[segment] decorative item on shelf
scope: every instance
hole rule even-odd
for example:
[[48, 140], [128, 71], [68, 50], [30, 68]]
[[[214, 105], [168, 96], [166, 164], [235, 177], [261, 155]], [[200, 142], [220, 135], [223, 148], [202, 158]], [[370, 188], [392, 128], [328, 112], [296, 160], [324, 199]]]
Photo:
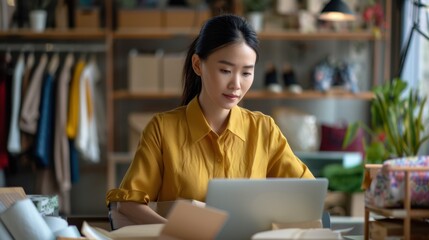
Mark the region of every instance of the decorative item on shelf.
[[283, 90], [281, 84], [278, 82], [277, 77], [277, 72], [275, 67], [270, 61], [268, 64], [267, 62], [265, 73], [264, 85], [267, 90], [271, 92], [279, 93]]
[[285, 63], [283, 66], [283, 70], [282, 75], [284, 83], [285, 86], [287, 90], [293, 93], [299, 94], [303, 91], [301, 86], [299, 84], [296, 79], [296, 76], [292, 67], [289, 63]]
[[300, 110], [294, 108], [284, 107], [277, 107], [273, 109], [273, 117], [283, 134], [287, 137], [289, 145], [290, 145], [293, 151], [308, 152], [314, 152], [319, 149], [320, 141], [320, 132], [316, 116]]
[[355, 93], [359, 91], [355, 71], [353, 65], [344, 61], [338, 61], [333, 58], [329, 56], [320, 62], [315, 68], [313, 77], [314, 87], [315, 89], [323, 92], [332, 91], [338, 91], [342, 92], [345, 91]]
[[354, 13], [352, 12], [346, 3], [345, 3], [341, 0], [330, 0], [324, 7], [321, 12], [319, 16], [320, 21], [321, 20], [328, 21], [354, 21], [355, 19]]
[[266, 9], [270, 6], [271, 2], [270, 0], [244, 0], [243, 2], [245, 11], [249, 22], [253, 27], [256, 32], [259, 32], [263, 30], [264, 20], [264, 13]]
[[49, 7], [52, 1], [53, 0], [33, 0], [31, 2], [29, 16], [30, 23], [31, 29], [35, 32], [43, 32], [45, 29], [48, 16], [47, 8]]
[[323, 60], [319, 63], [316, 66], [314, 70], [313, 77], [314, 88], [319, 91], [326, 92], [331, 88], [333, 82], [335, 71], [334, 67], [333, 66], [334, 61], [332, 57], [327, 57], [327, 58]]
[[373, 0], [368, 2], [370, 3], [364, 8], [364, 9], [362, 13], [362, 19], [364, 23], [363, 27], [372, 31], [373, 31], [376, 37], [380, 37], [381, 35], [381, 29], [386, 27], [385, 26], [385, 20], [384, 11], [382, 6], [380, 2], [377, 2]]

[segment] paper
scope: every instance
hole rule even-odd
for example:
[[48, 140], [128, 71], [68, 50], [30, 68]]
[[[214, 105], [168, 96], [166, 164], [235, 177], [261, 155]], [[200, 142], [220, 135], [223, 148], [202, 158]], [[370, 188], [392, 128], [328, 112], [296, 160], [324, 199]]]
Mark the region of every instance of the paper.
[[227, 212], [208, 207], [203, 208], [193, 204], [192, 202], [185, 200], [178, 200], [172, 207], [167, 219], [168, 220], [166, 224], [159, 224], [137, 225], [126, 226], [110, 232], [96, 227], [91, 227], [85, 221], [81, 230], [84, 235], [89, 238], [98, 240], [143, 239], [196, 239], [214, 239], [224, 224], [227, 218]]
[[12, 236], [10, 234], [5, 227], [1, 221], [0, 222], [0, 239], [5, 240], [13, 240]]
[[43, 218], [48, 226], [52, 232], [55, 232], [65, 228], [67, 228], [68, 224], [65, 220], [59, 217], [49, 216], [43, 216]]
[[304, 229], [296, 228], [289, 228], [287, 229], [283, 229], [267, 231], [262, 232], [254, 234], [251, 239], [254, 240], [275, 240], [298, 239], [315, 239], [322, 240], [327, 239], [331, 240], [338, 239], [342, 239], [341, 234], [334, 232], [330, 229], [324, 228]]
[[0, 218], [11, 234], [16, 240], [25, 239], [42, 240], [53, 239], [55, 238], [52, 232], [36, 208], [31, 200], [27, 198], [28, 199], [19, 200], [15, 202], [12, 206], [3, 212], [0, 216]]
[[81, 235], [77, 227], [73, 225], [71, 225], [59, 230], [54, 232], [55, 237], [75, 238], [80, 238], [81, 236]]

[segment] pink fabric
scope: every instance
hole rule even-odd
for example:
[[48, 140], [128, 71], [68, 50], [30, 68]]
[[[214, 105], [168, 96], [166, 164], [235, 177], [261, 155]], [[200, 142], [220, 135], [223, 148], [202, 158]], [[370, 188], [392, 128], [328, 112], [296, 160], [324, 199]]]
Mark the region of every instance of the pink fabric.
[[[429, 166], [429, 156], [419, 156], [417, 157], [408, 157], [389, 160], [385, 161], [382, 168], [378, 173], [375, 179], [372, 180], [370, 188], [367, 190], [366, 199], [365, 198], [367, 204], [379, 207], [402, 207], [405, 195], [404, 190], [405, 178], [405, 173], [402, 171], [389, 171], [390, 167], [401, 166], [419, 167], [420, 166]], [[417, 172], [411, 172], [410, 176], [411, 186], [411, 205], [415, 207], [429, 207], [429, 172], [423, 171], [419, 171]]]

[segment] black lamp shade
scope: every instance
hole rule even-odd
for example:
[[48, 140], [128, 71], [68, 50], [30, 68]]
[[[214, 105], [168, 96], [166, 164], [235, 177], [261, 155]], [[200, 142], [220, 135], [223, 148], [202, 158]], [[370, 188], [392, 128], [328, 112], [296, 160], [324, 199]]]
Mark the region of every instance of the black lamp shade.
[[319, 14], [319, 19], [327, 21], [351, 21], [355, 20], [355, 17], [353, 13], [347, 5], [346, 3], [345, 3], [341, 0], [330, 0], [325, 6], [322, 10], [320, 16]]

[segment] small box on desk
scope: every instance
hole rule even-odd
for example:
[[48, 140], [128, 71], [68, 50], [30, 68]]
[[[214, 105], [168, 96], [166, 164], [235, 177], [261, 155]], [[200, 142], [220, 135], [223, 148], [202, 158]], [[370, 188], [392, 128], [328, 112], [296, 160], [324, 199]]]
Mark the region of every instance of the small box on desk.
[[162, 56], [155, 54], [130, 54], [128, 61], [128, 87], [130, 92], [137, 93], [156, 93], [161, 91], [161, 66]]
[[189, 8], [169, 8], [164, 11], [165, 25], [166, 28], [200, 28], [203, 24], [210, 16], [210, 11], [205, 9], [197, 10]]
[[78, 28], [100, 28], [100, 15], [99, 10], [98, 8], [94, 8], [86, 9], [88, 8], [85, 8], [81, 9], [76, 9], [75, 14], [75, 27]]
[[122, 29], [131, 28], [159, 28], [163, 26], [162, 15], [162, 11], [157, 9], [142, 9], [136, 10], [126, 9], [122, 9], [118, 11], [118, 28]]

